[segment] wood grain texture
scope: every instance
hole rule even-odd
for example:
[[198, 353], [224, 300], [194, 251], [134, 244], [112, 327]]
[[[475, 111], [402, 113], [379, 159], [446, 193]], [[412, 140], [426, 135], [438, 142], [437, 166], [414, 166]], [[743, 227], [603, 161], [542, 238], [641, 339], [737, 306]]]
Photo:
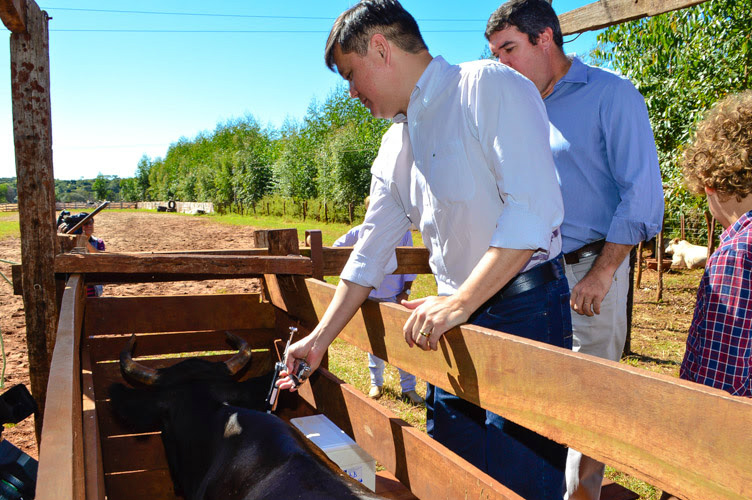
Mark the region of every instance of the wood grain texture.
[[[479, 327], [465, 326], [451, 330], [441, 339], [437, 353], [408, 348], [400, 331], [410, 312], [398, 305], [368, 301], [340, 335], [345, 340], [453, 393], [561, 443], [571, 446], [595, 458], [686, 499], [739, 499], [752, 497], [752, 435], [747, 431], [752, 425], [752, 402], [715, 389]], [[316, 312], [321, 315], [333, 296], [334, 286], [312, 279], [306, 279]]]
[[275, 324], [274, 310], [270, 304], [260, 302], [260, 294], [216, 294], [214, 295], [130, 297], [98, 297], [87, 300], [87, 310], [85, 328], [87, 334], [116, 334], [216, 330], [239, 330], [251, 328], [273, 328]]
[[13, 33], [22, 33], [26, 31], [26, 0], [0, 0], [0, 19], [2, 19], [4, 25]]
[[[55, 279], [52, 270], [56, 243], [54, 222], [55, 218], [54, 182], [52, 151], [48, 17], [33, 0], [26, 3], [26, 31], [12, 33], [10, 39], [11, 83], [14, 142], [17, 179], [19, 221], [21, 240], [23, 295], [30, 375], [31, 391], [43, 414], [48, 382], [50, 361], [54, 345], [58, 312], [57, 308]], [[38, 419], [36, 423], [37, 438], [40, 434], [42, 421]]]
[[104, 472], [102, 460], [101, 446], [93, 383], [92, 363], [90, 358], [88, 345], [84, 345], [81, 352], [82, 388], [83, 397], [82, 406], [82, 423], [84, 454], [85, 480], [85, 494], [86, 500], [104, 500], [106, 495], [104, 484]]
[[84, 303], [83, 299], [84, 287], [80, 276], [75, 275], [70, 277], [63, 299], [63, 304], [50, 371], [50, 386], [55, 388], [49, 392], [46, 403], [35, 498], [39, 500], [58, 500], [62, 494], [73, 500], [85, 500], [84, 460], [82, 430], [82, 409], [81, 376], [79, 349], [80, 332], [83, 323]]
[[93, 254], [58, 254], [55, 258], [55, 273], [162, 274], [185, 274], [199, 276], [203, 275], [207, 278], [258, 276], [262, 274], [277, 274], [281, 275], [294, 274], [311, 275], [312, 271], [310, 260], [300, 256], [255, 256], [199, 254], [120, 254], [105, 252]]
[[592, 3], [565, 13], [560, 13], [559, 17], [562, 33], [565, 35], [600, 29], [632, 20], [690, 7], [708, 0], [599, 0]]

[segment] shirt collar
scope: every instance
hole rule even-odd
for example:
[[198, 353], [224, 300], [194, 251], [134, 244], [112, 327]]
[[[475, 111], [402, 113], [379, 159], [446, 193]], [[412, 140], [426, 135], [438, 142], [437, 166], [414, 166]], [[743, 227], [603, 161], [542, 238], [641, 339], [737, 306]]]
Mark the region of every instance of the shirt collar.
[[586, 65], [577, 57], [573, 55], [567, 56], [571, 59], [572, 63], [568, 71], [560, 81], [572, 83], [587, 83], [588, 80], [587, 69]]
[[411, 95], [410, 102], [411, 105], [419, 100], [426, 106], [432, 99], [438, 89], [443, 88], [441, 84], [441, 77], [451, 65], [441, 56], [436, 56], [431, 61], [426, 68], [419, 79]]
[[581, 83], [586, 84], [588, 80], [587, 67], [580, 60], [580, 59], [573, 55], [566, 55], [572, 62], [571, 66], [566, 74], [554, 84], [554, 90], [546, 98], [550, 97], [565, 83]]
[[733, 238], [748, 227], [752, 225], [752, 211], [749, 211], [741, 216], [735, 223], [730, 226], [721, 234], [720, 239], [722, 243], [725, 243]]

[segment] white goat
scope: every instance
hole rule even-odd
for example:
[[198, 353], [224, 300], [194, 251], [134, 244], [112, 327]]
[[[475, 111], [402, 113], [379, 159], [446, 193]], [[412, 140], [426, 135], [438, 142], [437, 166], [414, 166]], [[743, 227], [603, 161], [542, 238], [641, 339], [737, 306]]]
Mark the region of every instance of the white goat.
[[704, 267], [708, 256], [708, 248], [701, 246], [692, 244], [685, 240], [680, 240], [678, 237], [671, 240], [666, 248], [666, 254], [672, 255], [672, 268], [684, 267], [691, 269]]

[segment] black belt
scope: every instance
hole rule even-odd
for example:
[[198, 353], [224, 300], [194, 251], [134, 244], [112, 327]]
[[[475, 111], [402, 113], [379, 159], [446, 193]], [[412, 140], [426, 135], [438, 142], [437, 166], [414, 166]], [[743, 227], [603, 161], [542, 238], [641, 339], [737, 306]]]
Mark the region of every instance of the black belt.
[[545, 284], [559, 279], [564, 276], [562, 268], [555, 263], [562, 257], [558, 257], [519, 274], [503, 287], [493, 298], [498, 298], [507, 299], [511, 297], [538, 287]]
[[575, 264], [580, 262], [580, 260], [585, 258], [600, 254], [602, 249], [605, 244], [605, 239], [601, 239], [590, 243], [574, 251], [564, 254], [564, 260], [566, 264]]

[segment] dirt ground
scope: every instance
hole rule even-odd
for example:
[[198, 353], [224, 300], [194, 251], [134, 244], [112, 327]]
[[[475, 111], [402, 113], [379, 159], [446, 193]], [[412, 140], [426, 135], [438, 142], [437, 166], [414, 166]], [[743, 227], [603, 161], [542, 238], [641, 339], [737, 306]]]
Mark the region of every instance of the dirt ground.
[[[624, 359], [625, 363], [678, 377], [678, 368], [683, 355], [687, 329], [690, 323], [696, 290], [702, 270], [671, 272], [664, 277], [665, 290], [663, 301], [656, 301], [657, 275], [654, 271], [644, 271], [641, 286], [636, 290], [632, 334], [632, 355]], [[182, 216], [174, 214], [106, 211], [96, 217], [94, 235], [105, 239], [107, 251], [113, 252], [249, 248], [253, 248], [253, 228], [218, 224], [207, 218]], [[3, 279], [0, 285], [0, 327], [7, 359], [4, 390], [18, 383], [29, 385], [23, 304], [20, 296], [13, 296], [11, 287]], [[105, 295], [189, 294], [196, 293], [237, 293], [261, 290], [257, 280], [219, 280], [213, 281], [105, 286]], [[32, 419], [28, 418], [19, 425], [5, 429], [3, 437], [32, 456], [38, 457]], [[16, 238], [0, 239], [0, 259], [17, 262], [21, 260], [20, 240]], [[11, 278], [10, 265], [0, 263], [0, 272]], [[0, 214], [0, 220], [17, 220], [17, 214], [7, 215]]]
[[[104, 239], [107, 251], [115, 252], [218, 249], [253, 248], [253, 228], [218, 224], [202, 218], [160, 213], [124, 212], [106, 211], [96, 217], [94, 235]], [[7, 358], [3, 391], [17, 384], [24, 384], [30, 389], [27, 354], [25, 321], [22, 297], [13, 295], [11, 286], [4, 279], [0, 285], [0, 329]], [[111, 295], [191, 294], [200, 293], [243, 293], [261, 290], [260, 283], [256, 280], [214, 280], [210, 281], [122, 285], [107, 285], [104, 294]], [[3, 437], [36, 459], [38, 455], [33, 420], [30, 416], [18, 425], [4, 429]], [[21, 263], [21, 245], [19, 237], [0, 240], [0, 259]], [[10, 265], [0, 262], [0, 271], [10, 279], [11, 275]], [[0, 219], [17, 221], [17, 215], [0, 215]]]

